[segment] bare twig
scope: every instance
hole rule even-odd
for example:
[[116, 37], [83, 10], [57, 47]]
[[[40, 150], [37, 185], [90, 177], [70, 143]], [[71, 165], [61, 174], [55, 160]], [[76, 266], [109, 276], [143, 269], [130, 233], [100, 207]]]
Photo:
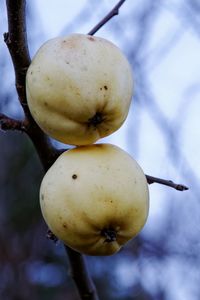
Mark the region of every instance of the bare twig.
[[107, 23], [110, 19], [119, 14], [119, 9], [126, 0], [121, 0], [121, 2], [120, 0], [109, 13], [88, 33], [88, 35], [93, 35], [102, 27]]
[[[16, 83], [16, 87], [21, 105], [22, 105], [26, 117], [22, 124], [26, 124], [26, 132], [33, 143], [39, 156], [45, 171], [51, 166], [63, 150], [58, 150], [52, 146], [50, 140], [38, 126], [33, 119], [31, 115], [27, 104], [25, 84], [26, 78], [26, 72], [30, 64], [30, 60], [26, 35], [26, 25], [25, 16], [26, 0], [6, 0], [7, 7], [8, 21], [8, 33], [4, 33], [4, 38], [9, 50], [15, 71]], [[79, 292], [81, 299], [86, 299], [87, 294], [87, 299], [96, 300], [98, 299], [92, 280], [89, 275], [85, 261], [82, 255], [70, 249], [70, 251], [68, 251], [70, 268]], [[9, 118], [1, 114], [1, 129], [11, 129], [11, 127], [19, 130], [21, 129], [20, 124], [16, 121]]]
[[24, 132], [26, 131], [26, 126], [24, 122], [25, 121], [21, 121], [13, 119], [5, 115], [0, 113], [0, 130], [6, 131], [9, 130], [16, 130]]
[[90, 276], [87, 268], [86, 265], [85, 257], [79, 253], [78, 253], [74, 251], [70, 248], [66, 246], [65, 245], [65, 249], [67, 253], [70, 260], [70, 271], [71, 275], [75, 282], [79, 291], [79, 293], [81, 297], [81, 299], [86, 300], [97, 300], [99, 299], [96, 292], [96, 289]]
[[146, 175], [147, 180], [148, 184], [158, 183], [164, 185], [171, 187], [179, 191], [184, 191], [190, 189], [184, 185], [180, 184], [177, 184], [170, 180], [166, 180], [159, 178], [154, 177], [152, 176]]

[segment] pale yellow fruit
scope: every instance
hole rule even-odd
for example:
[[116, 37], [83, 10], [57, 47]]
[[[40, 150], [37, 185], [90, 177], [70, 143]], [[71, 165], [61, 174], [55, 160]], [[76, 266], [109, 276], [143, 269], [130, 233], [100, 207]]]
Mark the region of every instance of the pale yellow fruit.
[[97, 144], [88, 146], [81, 146], [63, 153], [56, 161], [46, 174], [42, 182], [40, 192], [40, 202], [42, 213], [47, 224], [53, 233], [68, 246], [82, 253], [90, 255], [110, 255], [116, 252], [129, 240], [137, 235], [143, 227], [147, 219], [149, 206], [149, 194], [146, 178], [142, 170], [135, 160], [124, 151], [117, 147], [110, 144]]
[[92, 144], [100, 138], [107, 136], [117, 130], [125, 120], [128, 113], [133, 91], [133, 85], [132, 72], [129, 64], [127, 60], [120, 50], [113, 44], [105, 39], [81, 34], [73, 34], [66, 37], [60, 37], [49, 40], [39, 49], [32, 61], [27, 73], [26, 82], [27, 101], [32, 115], [42, 130], [55, 139], [66, 144], [81, 145]]

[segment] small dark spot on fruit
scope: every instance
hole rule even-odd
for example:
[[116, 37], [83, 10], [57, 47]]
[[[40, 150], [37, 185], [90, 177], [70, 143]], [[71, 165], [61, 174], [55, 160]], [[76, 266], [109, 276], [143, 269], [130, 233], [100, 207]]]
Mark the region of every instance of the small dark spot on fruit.
[[72, 179], [75, 179], [73, 180], [77, 179], [78, 176], [75, 174], [73, 174], [72, 177]]
[[65, 223], [62, 224], [63, 228], [67, 228], [67, 224]]
[[48, 106], [48, 104], [45, 100], [44, 105], [47, 106]]
[[104, 87], [105, 90], [108, 90], [108, 88], [106, 84]]
[[44, 200], [44, 194], [41, 195], [41, 200]]
[[90, 36], [87, 38], [91, 41], [95, 41], [96, 40], [92, 37]]
[[99, 89], [102, 90], [102, 87]]

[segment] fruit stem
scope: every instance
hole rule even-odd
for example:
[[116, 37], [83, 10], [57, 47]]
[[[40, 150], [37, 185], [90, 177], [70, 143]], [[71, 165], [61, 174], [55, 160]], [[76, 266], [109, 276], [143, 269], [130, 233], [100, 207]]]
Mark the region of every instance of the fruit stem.
[[117, 234], [115, 230], [111, 229], [104, 229], [101, 231], [101, 235], [105, 237], [105, 239], [106, 237], [105, 242], [111, 243], [110, 242], [116, 241], [117, 237]]

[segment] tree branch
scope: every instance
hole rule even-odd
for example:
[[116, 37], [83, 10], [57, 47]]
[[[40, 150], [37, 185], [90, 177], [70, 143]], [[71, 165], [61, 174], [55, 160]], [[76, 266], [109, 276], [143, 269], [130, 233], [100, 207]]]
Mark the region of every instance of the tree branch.
[[[6, 0], [8, 20], [8, 32], [4, 34], [4, 39], [9, 50], [12, 60], [15, 72], [16, 83], [16, 87], [20, 102], [24, 110], [25, 116], [26, 117], [22, 124], [26, 124], [26, 132], [33, 143], [39, 156], [45, 171], [51, 166], [63, 150], [58, 150], [52, 146], [50, 140], [38, 126], [33, 119], [31, 115], [27, 103], [25, 82], [26, 84], [26, 73], [30, 63], [30, 58], [28, 48], [26, 30], [26, 0]], [[70, 249], [66, 251], [69, 255], [69, 260], [71, 271], [75, 280], [81, 299], [86, 299], [86, 294], [89, 296], [87, 299], [96, 300], [98, 299], [94, 286], [88, 272], [84, 257], [80, 254]], [[7, 116], [1, 115], [1, 128], [5, 130], [12, 129], [21, 130], [21, 126], [18, 121], [8, 118]]]
[[30, 59], [28, 47], [27, 43], [26, 24], [23, 20], [25, 19], [26, 1], [20, 0], [13, 1], [7, 0], [6, 3], [7, 7], [8, 23], [8, 32], [4, 34], [4, 40], [9, 50], [12, 59], [15, 72], [16, 84], [16, 88], [23, 108], [26, 112], [27, 104], [26, 106], [25, 83], [25, 77], [27, 69], [30, 63]]
[[99, 299], [96, 292], [96, 289], [87, 269], [86, 264], [85, 257], [79, 253], [78, 253], [74, 251], [70, 248], [66, 246], [65, 245], [65, 249], [67, 253], [70, 260], [70, 271], [71, 275], [75, 282], [77, 286], [81, 299], [88, 300], [97, 300]]
[[166, 180], [159, 178], [147, 175], [146, 176], [148, 184], [158, 183], [164, 185], [171, 187], [179, 191], [184, 191], [190, 189], [184, 185], [180, 184], [177, 184], [170, 180]]
[[88, 33], [88, 35], [93, 35], [102, 27], [107, 23], [110, 19], [119, 14], [119, 9], [126, 0], [121, 0], [121, 2], [120, 0], [109, 13]]
[[26, 130], [26, 126], [24, 122], [25, 121], [21, 121], [13, 119], [5, 115], [0, 113], [0, 129], [4, 131], [11, 130], [17, 130], [23, 132], [27, 131]]

